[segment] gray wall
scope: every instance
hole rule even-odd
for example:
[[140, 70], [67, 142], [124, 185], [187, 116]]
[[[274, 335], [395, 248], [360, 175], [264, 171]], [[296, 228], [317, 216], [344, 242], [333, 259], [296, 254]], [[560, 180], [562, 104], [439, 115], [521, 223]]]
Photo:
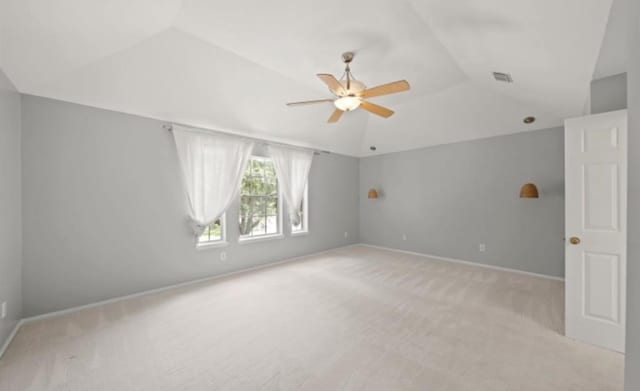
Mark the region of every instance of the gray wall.
[[[358, 242], [358, 159], [333, 154], [316, 156], [310, 173], [310, 235], [246, 244], [237, 244], [238, 232], [232, 222], [237, 221], [237, 204], [227, 213], [229, 246], [221, 249], [197, 250], [186, 222], [186, 209], [177, 160], [171, 134], [162, 129], [159, 121], [31, 96], [23, 96], [23, 136], [24, 312], [29, 316], [181, 282], [228, 272]], [[227, 260], [220, 261], [220, 251], [227, 251]]]
[[612, 111], [627, 109], [627, 76], [626, 72], [621, 74], [615, 75], [591, 81], [591, 113], [594, 114], [602, 113]]
[[7, 302], [7, 317], [0, 320], [0, 345], [1, 347], [22, 314], [21, 279], [22, 236], [21, 213], [20, 123], [20, 96], [4, 73], [0, 69], [0, 302]]
[[[365, 158], [360, 161], [360, 239], [365, 243], [555, 276], [564, 276], [564, 137], [562, 128], [557, 128], [402, 152]], [[519, 199], [520, 186], [529, 180], [537, 184], [542, 196], [538, 199]], [[371, 187], [378, 188], [383, 196], [377, 200], [366, 200], [366, 190]], [[486, 243], [486, 252], [479, 252], [479, 243]], [[401, 237], [404, 232], [407, 237], [406, 241]]]
[[629, 18], [628, 92], [629, 114], [629, 177], [628, 212], [628, 251], [627, 316], [627, 344], [626, 348], [625, 389], [630, 391], [640, 390], [640, 46], [640, 1], [628, 1], [629, 13]]

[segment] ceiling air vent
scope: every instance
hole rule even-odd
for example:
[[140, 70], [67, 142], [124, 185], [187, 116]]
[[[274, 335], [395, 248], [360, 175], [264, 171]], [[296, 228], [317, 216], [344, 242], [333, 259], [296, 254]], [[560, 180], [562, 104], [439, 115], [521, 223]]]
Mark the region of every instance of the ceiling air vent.
[[493, 75], [496, 81], [508, 83], [512, 83], [514, 81], [509, 73], [496, 72], [493, 72]]

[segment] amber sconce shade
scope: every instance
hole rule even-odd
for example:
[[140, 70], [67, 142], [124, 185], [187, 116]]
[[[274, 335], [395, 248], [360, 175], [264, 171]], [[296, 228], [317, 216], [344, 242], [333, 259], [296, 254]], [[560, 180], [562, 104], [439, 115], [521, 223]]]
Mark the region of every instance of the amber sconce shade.
[[526, 183], [521, 187], [520, 194], [520, 198], [539, 198], [539, 193], [538, 189], [536, 185], [532, 183]]

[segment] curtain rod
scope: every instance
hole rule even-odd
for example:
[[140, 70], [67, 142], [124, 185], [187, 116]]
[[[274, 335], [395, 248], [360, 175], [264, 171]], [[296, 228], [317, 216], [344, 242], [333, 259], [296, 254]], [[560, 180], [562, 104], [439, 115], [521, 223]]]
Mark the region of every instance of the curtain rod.
[[166, 123], [161, 126], [166, 130], [171, 131], [173, 130], [173, 125], [184, 127], [201, 131], [209, 133], [215, 133], [227, 136], [240, 138], [248, 140], [264, 145], [271, 145], [280, 146], [297, 149], [308, 150], [313, 151], [317, 155], [324, 153], [325, 154], [330, 154], [330, 152], [325, 150], [318, 150], [313, 148], [278, 142], [271, 141], [264, 139], [241, 135], [238, 135], [233, 133], [222, 131], [204, 128], [184, 124], [176, 123]]

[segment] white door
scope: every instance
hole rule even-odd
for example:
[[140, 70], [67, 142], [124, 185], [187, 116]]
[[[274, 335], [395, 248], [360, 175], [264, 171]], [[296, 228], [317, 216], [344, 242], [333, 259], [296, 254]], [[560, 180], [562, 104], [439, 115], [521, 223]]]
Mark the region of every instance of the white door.
[[566, 336], [592, 344], [622, 352], [625, 345], [626, 263], [627, 153], [627, 111], [613, 112], [566, 120], [565, 125], [565, 161], [566, 263], [565, 268], [566, 288]]

